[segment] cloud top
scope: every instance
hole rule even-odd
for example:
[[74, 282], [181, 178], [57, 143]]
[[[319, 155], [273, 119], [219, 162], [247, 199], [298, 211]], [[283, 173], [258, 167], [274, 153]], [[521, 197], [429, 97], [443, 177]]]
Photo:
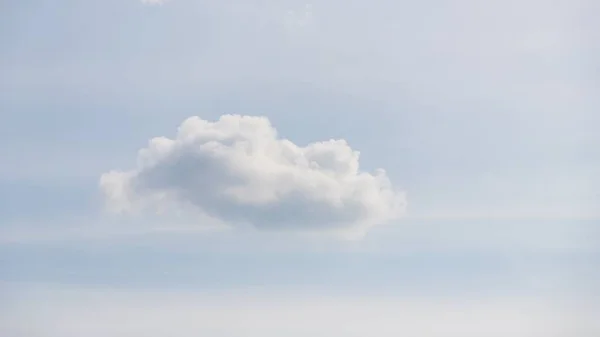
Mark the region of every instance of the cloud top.
[[364, 231], [372, 226], [398, 217], [403, 214], [405, 207], [405, 195], [395, 191], [384, 171], [380, 169], [373, 173], [361, 172], [359, 168], [359, 153], [351, 148], [344, 139], [310, 143], [303, 147], [288, 140], [279, 138], [276, 130], [267, 118], [235, 115], [223, 115], [215, 123], [196, 117], [189, 118], [182, 123], [175, 138], [157, 137], [150, 140], [147, 147], [138, 151], [137, 168], [127, 171], [112, 171], [101, 175], [100, 186], [106, 198], [110, 210], [118, 212], [128, 211], [178, 209], [195, 210], [231, 224], [250, 224], [260, 229], [286, 229], [316, 231], [342, 229]]
[[160, 5], [164, 4], [164, 3], [169, 0], [142, 0], [140, 1], [144, 4], [151, 5]]

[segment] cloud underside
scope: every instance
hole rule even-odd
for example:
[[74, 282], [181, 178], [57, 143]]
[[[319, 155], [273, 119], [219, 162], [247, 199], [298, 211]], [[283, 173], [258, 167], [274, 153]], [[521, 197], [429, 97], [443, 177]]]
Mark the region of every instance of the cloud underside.
[[199, 212], [232, 225], [250, 224], [260, 229], [289, 229], [314, 231], [346, 229], [365, 230], [372, 226], [398, 217], [404, 212], [405, 199], [403, 194], [394, 190], [385, 172], [381, 169], [373, 173], [361, 172], [359, 168], [359, 153], [355, 151], [343, 140], [333, 140], [312, 143], [302, 147], [279, 137], [267, 118], [233, 115], [223, 115], [215, 122], [205, 121], [198, 117], [190, 117], [182, 123], [174, 139], [159, 137], [151, 139], [147, 147], [138, 152], [137, 168], [127, 171], [112, 171], [101, 175], [100, 186], [107, 199], [109, 209], [114, 212], [165, 211], [173, 210]]

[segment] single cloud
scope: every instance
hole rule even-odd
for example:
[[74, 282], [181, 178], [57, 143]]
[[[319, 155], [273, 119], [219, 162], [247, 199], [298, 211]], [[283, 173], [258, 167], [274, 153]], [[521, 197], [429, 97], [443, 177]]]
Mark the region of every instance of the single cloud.
[[140, 1], [144, 4], [153, 5], [161, 5], [167, 2], [169, 0], [142, 0]]
[[100, 187], [106, 197], [109, 209], [116, 212], [177, 209], [194, 210], [233, 225], [250, 224], [259, 229], [283, 229], [313, 231], [347, 231], [364, 234], [371, 226], [399, 217], [404, 213], [406, 201], [403, 193], [394, 190], [385, 172], [380, 169], [372, 174], [359, 171], [359, 153], [351, 148], [344, 139], [311, 143], [304, 147], [278, 137], [277, 132], [267, 118], [235, 115], [223, 115], [214, 123], [195, 117], [188, 118], [179, 127], [175, 139], [160, 137], [151, 139], [147, 147], [138, 152], [137, 168], [129, 171], [113, 171], [103, 174], [100, 179]]
[[291, 10], [287, 11], [286, 15], [283, 22], [286, 29], [294, 31], [304, 28], [308, 26], [313, 23], [314, 16], [313, 13], [312, 5], [306, 4], [302, 10]]

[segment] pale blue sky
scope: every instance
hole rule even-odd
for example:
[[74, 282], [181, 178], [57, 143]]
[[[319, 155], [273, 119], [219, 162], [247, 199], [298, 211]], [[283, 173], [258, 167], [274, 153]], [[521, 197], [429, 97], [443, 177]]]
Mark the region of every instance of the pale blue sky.
[[[181, 334], [270, 336], [286, 331], [263, 320], [274, 312], [265, 309], [255, 330], [240, 323], [240, 330], [183, 322], [157, 312], [147, 312], [148, 303], [172, 291], [183, 292], [183, 299], [172, 299], [173, 312], [186, 312], [189, 298], [213, 288], [218, 294], [254, 287], [283, 298], [297, 294], [316, 299], [328, 292], [341, 302], [363, 295], [376, 311], [386, 306], [373, 298], [411, 296], [419, 308], [450, 297], [450, 308], [465, 298], [481, 301], [507, 295], [509, 306], [521, 307], [521, 300], [533, 297], [536, 305], [560, 295], [578, 299], [597, 293], [600, 227], [600, 88], [600, 27], [594, 15], [600, 8], [594, 0], [427, 1], [423, 2], [254, 0], [203, 1], [169, 0], [158, 6], [135, 0], [81, 1], [2, 1], [0, 12], [0, 282], [4, 287], [0, 310], [14, 319], [0, 319], [0, 334], [8, 336], [70, 336], [99, 329], [85, 316], [76, 330], [63, 320], [85, 305], [86, 298], [104, 292], [125, 292], [96, 305], [109, 309], [126, 302], [139, 311], [134, 320], [163, 315], [159, 328], [138, 325], [120, 330], [113, 315], [102, 321], [111, 335], [130, 336], [151, 331], [157, 336], [176, 324]], [[395, 188], [406, 192], [408, 207], [405, 216], [372, 228], [362, 240], [348, 242], [328, 237], [283, 233], [267, 233], [247, 228], [222, 231], [204, 230], [206, 219], [193, 214], [134, 217], [106, 214], [99, 185], [100, 176], [111, 170], [133, 170], [137, 151], [155, 136], [175, 137], [178, 126], [191, 115], [215, 122], [223, 114], [266, 116], [281, 136], [301, 146], [318, 141], [345, 139], [360, 155], [361, 169], [369, 172], [383, 167]], [[430, 337], [417, 326], [406, 330], [378, 330], [382, 336], [406, 333]], [[460, 320], [447, 331], [485, 333], [485, 328], [469, 330], [469, 320]], [[333, 320], [322, 329], [332, 336], [355, 336], [337, 327]], [[70, 292], [63, 310], [48, 313], [39, 303], [61, 307], [60, 292]], [[239, 304], [234, 297], [218, 315], [226, 315]], [[498, 313], [493, 305], [483, 311], [492, 322]], [[581, 318], [595, 311], [583, 306]], [[289, 324], [306, 322], [300, 315]], [[522, 336], [540, 336], [533, 331]]]

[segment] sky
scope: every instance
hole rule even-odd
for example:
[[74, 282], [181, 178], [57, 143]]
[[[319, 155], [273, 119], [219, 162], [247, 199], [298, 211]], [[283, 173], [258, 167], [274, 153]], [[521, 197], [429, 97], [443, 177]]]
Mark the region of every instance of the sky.
[[600, 27], [595, 17], [600, 5], [594, 0], [391, 1], [153, 0], [59, 1], [31, 0], [0, 3], [0, 335], [9, 337], [110, 336], [388, 336], [597, 336], [600, 287], [600, 133]]

